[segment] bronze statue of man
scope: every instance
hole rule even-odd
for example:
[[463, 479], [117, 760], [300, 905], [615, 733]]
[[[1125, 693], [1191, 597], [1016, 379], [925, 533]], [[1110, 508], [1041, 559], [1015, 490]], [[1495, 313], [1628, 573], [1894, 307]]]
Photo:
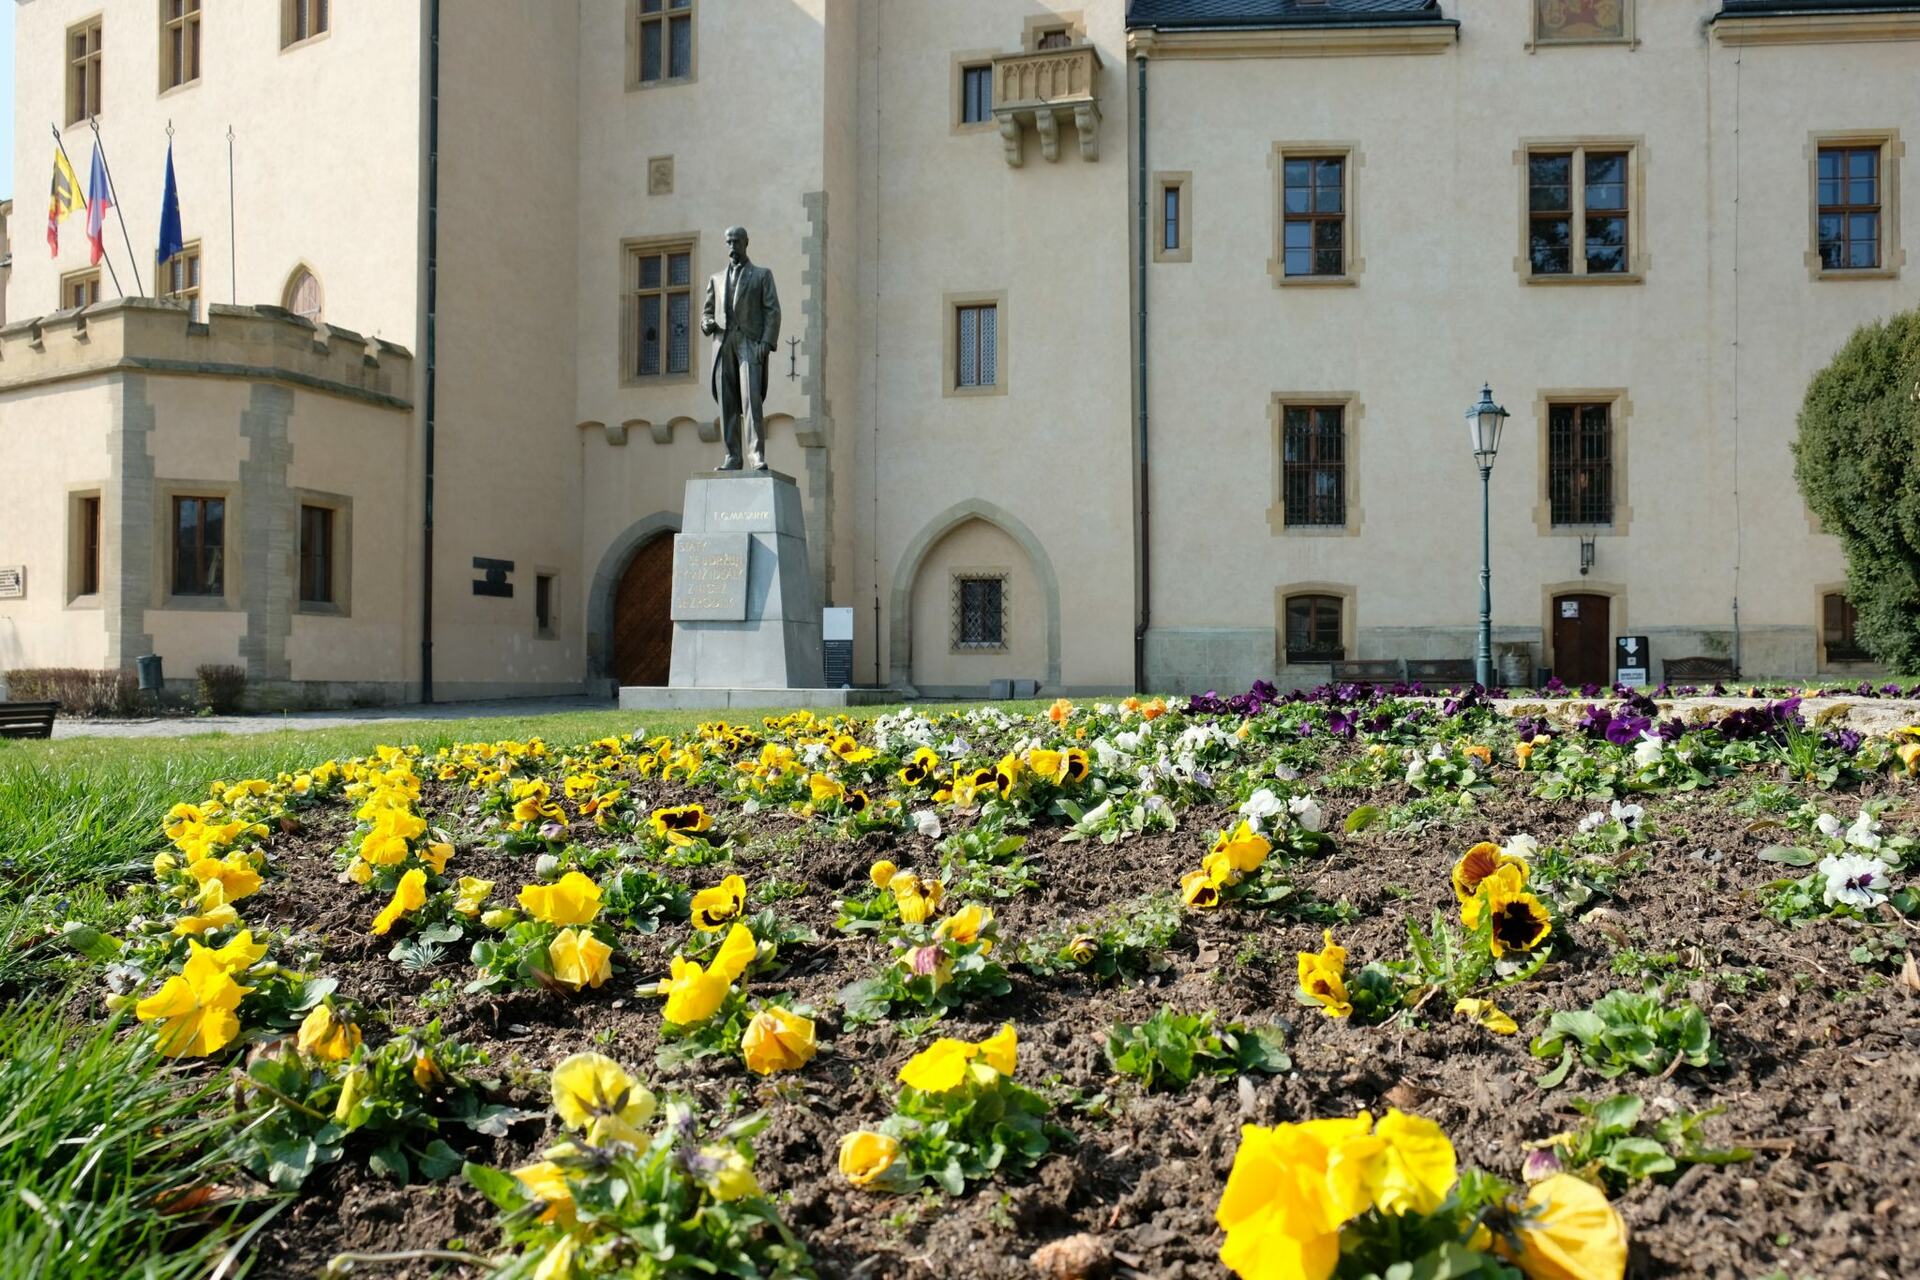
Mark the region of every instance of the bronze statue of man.
[[748, 235], [743, 227], [733, 226], [724, 233], [730, 255], [727, 270], [709, 277], [703, 305], [702, 333], [715, 339], [711, 378], [712, 392], [720, 405], [725, 457], [717, 471], [734, 471], [742, 468], [742, 416], [748, 423], [747, 460], [753, 470], [766, 470], [764, 404], [769, 356], [779, 340], [780, 308], [771, 271], [752, 263], [747, 257]]

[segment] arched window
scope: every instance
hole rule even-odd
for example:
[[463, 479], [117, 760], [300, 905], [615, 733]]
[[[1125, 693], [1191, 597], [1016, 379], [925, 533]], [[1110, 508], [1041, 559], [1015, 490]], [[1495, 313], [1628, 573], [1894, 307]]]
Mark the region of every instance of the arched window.
[[317, 326], [323, 322], [323, 305], [320, 284], [311, 271], [303, 266], [295, 269], [288, 281], [283, 297], [283, 305], [285, 309], [312, 322]]
[[1342, 598], [1330, 595], [1296, 595], [1287, 597], [1285, 606], [1286, 658], [1289, 663], [1313, 663], [1345, 660], [1345, 653], [1342, 635]]

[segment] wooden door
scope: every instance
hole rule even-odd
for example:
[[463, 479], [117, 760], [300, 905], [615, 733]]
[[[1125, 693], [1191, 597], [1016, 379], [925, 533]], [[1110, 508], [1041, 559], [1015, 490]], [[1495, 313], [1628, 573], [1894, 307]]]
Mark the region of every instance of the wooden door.
[[1605, 686], [1612, 684], [1610, 618], [1610, 599], [1605, 595], [1579, 593], [1557, 596], [1552, 600], [1553, 646], [1553, 672], [1563, 683], [1574, 687], [1590, 683]]
[[621, 686], [666, 686], [669, 676], [672, 636], [670, 609], [674, 535], [665, 532], [644, 544], [633, 556], [618, 585], [614, 604], [612, 637], [613, 673]]

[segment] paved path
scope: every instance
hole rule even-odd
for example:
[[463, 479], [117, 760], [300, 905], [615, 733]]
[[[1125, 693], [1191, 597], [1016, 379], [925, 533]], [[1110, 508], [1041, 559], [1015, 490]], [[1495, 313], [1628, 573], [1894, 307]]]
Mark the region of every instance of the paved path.
[[617, 709], [612, 699], [573, 696], [561, 697], [398, 705], [373, 708], [291, 712], [255, 715], [159, 717], [143, 719], [56, 720], [52, 736], [57, 739], [81, 737], [138, 738], [178, 737], [210, 733], [251, 734], [287, 729], [320, 729], [372, 723], [503, 717], [526, 717], [573, 711]]

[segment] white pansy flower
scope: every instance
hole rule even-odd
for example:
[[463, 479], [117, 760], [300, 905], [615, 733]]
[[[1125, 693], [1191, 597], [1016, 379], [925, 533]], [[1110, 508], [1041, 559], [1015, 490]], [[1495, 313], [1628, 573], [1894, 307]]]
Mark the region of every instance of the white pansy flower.
[[1109, 798], [1083, 813], [1078, 825], [1085, 828], [1095, 827], [1107, 821], [1112, 811], [1113, 801]]
[[1634, 748], [1633, 763], [1638, 768], [1645, 768], [1654, 764], [1662, 757], [1665, 745], [1657, 735], [1649, 733], [1644, 735]]
[[1637, 828], [1644, 816], [1644, 808], [1638, 804], [1623, 804], [1618, 801], [1613, 801], [1610, 806], [1611, 818], [1630, 830]]
[[1239, 812], [1242, 816], [1258, 821], [1279, 813], [1286, 808], [1286, 803], [1270, 789], [1260, 787], [1239, 808]]
[[1882, 842], [1878, 832], [1878, 825], [1871, 813], [1863, 810], [1848, 829], [1845, 838], [1849, 845], [1868, 850], [1878, 849]]
[[1098, 702], [1094, 704], [1093, 709], [1096, 714], [1102, 716], [1109, 716], [1113, 714], [1114, 710], [1113, 704], [1102, 702]]
[[925, 838], [936, 840], [942, 836], [943, 827], [935, 810], [927, 809], [915, 812], [913, 816], [918, 833]]
[[971, 753], [971, 744], [963, 737], [956, 735], [942, 749], [941, 754], [949, 759], [957, 759]]
[[1828, 905], [1842, 904], [1861, 909], [1871, 909], [1886, 900], [1888, 864], [1878, 859], [1856, 854], [1828, 855], [1817, 866], [1825, 880], [1824, 899]]
[[1297, 780], [1300, 775], [1299, 770], [1283, 762], [1276, 765], [1273, 772], [1276, 779], [1284, 781]]
[[1130, 754], [1136, 753], [1141, 745], [1143, 734], [1138, 731], [1124, 731], [1115, 735], [1113, 741], [1114, 745], [1119, 751]]
[[1302, 829], [1311, 832], [1320, 832], [1324, 825], [1324, 814], [1318, 802], [1311, 796], [1292, 797], [1288, 803], [1288, 807], [1295, 820]]
[[1816, 822], [1816, 827], [1822, 835], [1830, 839], [1841, 839], [1845, 828], [1839, 819], [1832, 814], [1822, 812]]
[[1510, 838], [1507, 844], [1502, 847], [1502, 852], [1509, 856], [1531, 861], [1536, 855], [1538, 850], [1538, 841], [1528, 833], [1520, 833]]
[[810, 766], [817, 765], [827, 753], [828, 748], [826, 743], [821, 742], [807, 743], [802, 749], [801, 754], [804, 763]]
[[1577, 829], [1582, 833], [1589, 832], [1604, 824], [1609, 820], [1607, 814], [1595, 811], [1582, 818]]
[[1120, 752], [1109, 742], [1105, 738], [1094, 740], [1092, 745], [1095, 757], [1101, 770], [1110, 770], [1116, 767], [1120, 759]]

